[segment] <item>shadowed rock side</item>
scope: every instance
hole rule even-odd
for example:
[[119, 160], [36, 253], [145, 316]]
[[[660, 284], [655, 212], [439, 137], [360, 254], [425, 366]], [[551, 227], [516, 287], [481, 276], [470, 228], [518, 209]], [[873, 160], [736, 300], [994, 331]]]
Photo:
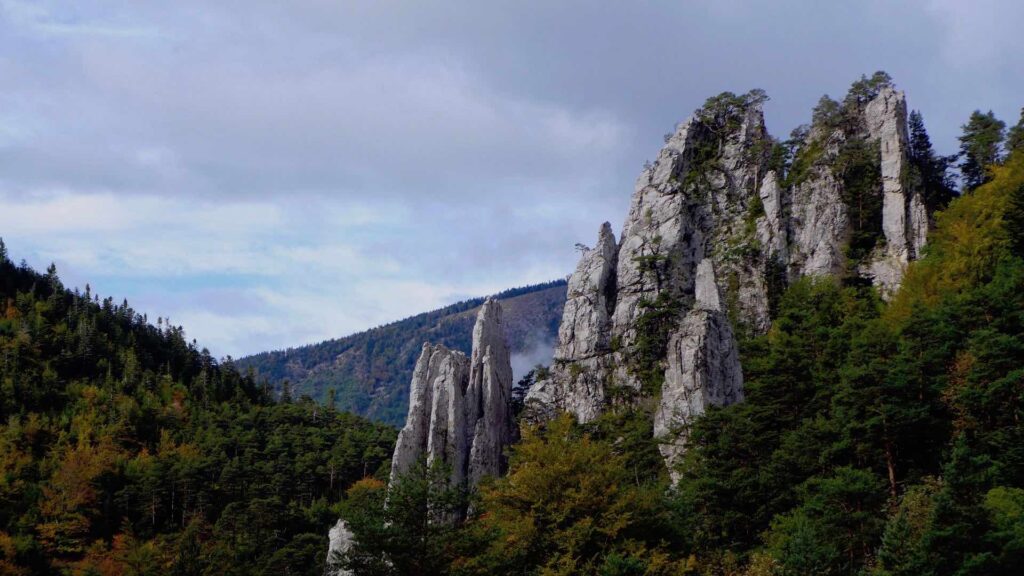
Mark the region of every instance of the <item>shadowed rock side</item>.
[[667, 364], [660, 402], [654, 417], [654, 436], [659, 439], [659, 448], [669, 468], [674, 483], [677, 479], [676, 464], [684, 452], [688, 426], [696, 416], [704, 413], [708, 406], [722, 406], [743, 401], [743, 381], [737, 345], [729, 320], [722, 310], [720, 297], [711, 260], [705, 259], [697, 268], [696, 297], [694, 307], [686, 315], [668, 345]]
[[[806, 275], [860, 276], [873, 282], [885, 298], [901, 283], [907, 263], [920, 256], [930, 219], [919, 191], [906, 176], [910, 162], [905, 95], [884, 84], [868, 97], [851, 101], [839, 122], [820, 118], [806, 131], [789, 168], [782, 168], [773, 152], [781, 146], [765, 130], [762, 106], [767, 97], [757, 90], [740, 97], [728, 94], [714, 98], [676, 129], [657, 156], [640, 174], [618, 244], [607, 224], [602, 226], [597, 246], [584, 252], [572, 276], [550, 377], [534, 386], [527, 395], [526, 417], [535, 421], [565, 410], [587, 423], [605, 411], [613, 385], [644, 393], [633, 367], [643, 317], [654, 305], [679, 314], [661, 359], [667, 368], [658, 414], [659, 437], [681, 429], [709, 405], [742, 400], [742, 379], [734, 333], [764, 334], [771, 326], [771, 301], [789, 282]], [[847, 171], [852, 153], [858, 151], [877, 181], [854, 181]], [[880, 207], [879, 212], [853, 214], [850, 202], [855, 193]], [[670, 464], [678, 459], [685, 436], [666, 442], [662, 450]], [[854, 235], [863, 240], [856, 255], [850, 250]]]
[[422, 459], [429, 465], [442, 463], [451, 469], [451, 483], [475, 485], [485, 476], [502, 474], [505, 467], [504, 451], [514, 437], [511, 403], [512, 376], [509, 354], [503, 331], [501, 306], [494, 300], [489, 300], [480, 308], [474, 328], [471, 358], [439, 345], [425, 344], [416, 366], [410, 388], [410, 405], [407, 420], [398, 437], [392, 463], [391, 480], [408, 472]]

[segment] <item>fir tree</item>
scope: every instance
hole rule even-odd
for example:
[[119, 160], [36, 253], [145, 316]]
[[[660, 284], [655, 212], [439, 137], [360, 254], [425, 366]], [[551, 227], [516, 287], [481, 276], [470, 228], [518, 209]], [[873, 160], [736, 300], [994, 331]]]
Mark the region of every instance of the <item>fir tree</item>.
[[950, 167], [955, 160], [955, 156], [943, 156], [936, 154], [924, 125], [923, 118], [919, 111], [910, 112], [909, 121], [910, 155], [916, 175], [920, 180], [926, 206], [931, 210], [943, 209], [956, 194], [954, 184], [948, 173]]
[[970, 117], [967, 123], [962, 126], [963, 134], [959, 137], [961, 162], [959, 166], [961, 171], [964, 189], [970, 191], [991, 179], [988, 172], [989, 167], [999, 163], [1002, 158], [1001, 147], [1004, 137], [1005, 123], [997, 119], [991, 110], [985, 114], [976, 109]]
[[1017, 123], [1007, 131], [1006, 147], [1007, 151], [1011, 153], [1024, 149], [1024, 108], [1022, 108], [1020, 118]]

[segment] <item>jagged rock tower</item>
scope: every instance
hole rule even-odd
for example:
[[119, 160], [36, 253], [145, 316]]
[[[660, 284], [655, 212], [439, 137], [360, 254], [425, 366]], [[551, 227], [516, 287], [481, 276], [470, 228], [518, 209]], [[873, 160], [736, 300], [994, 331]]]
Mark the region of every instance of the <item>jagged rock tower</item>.
[[[773, 302], [789, 282], [807, 275], [831, 275], [872, 281], [886, 298], [900, 285], [907, 263], [919, 256], [928, 232], [929, 216], [921, 191], [911, 183], [905, 96], [885, 81], [850, 94], [842, 105], [826, 100], [790, 151], [766, 132], [763, 113], [764, 93], [756, 90], [741, 97], [728, 93], [711, 99], [669, 137], [655, 160], [644, 168], [636, 184], [629, 212], [617, 242], [608, 223], [602, 225], [595, 247], [584, 251], [568, 285], [568, 296], [549, 378], [537, 383], [526, 398], [529, 416], [542, 419], [557, 411], [571, 412], [583, 423], [595, 419], [611, 404], [649, 395], [656, 395], [655, 431], [669, 466], [675, 463], [685, 447], [686, 425], [710, 405], [723, 405], [743, 400], [742, 375], [734, 332], [757, 335], [770, 329]], [[665, 381], [652, 391], [642, 375], [653, 355]]]
[[[500, 476], [508, 466], [504, 450], [515, 440], [517, 429], [512, 414], [512, 370], [502, 322], [502, 308], [496, 300], [488, 299], [481, 307], [474, 325], [471, 356], [426, 342], [414, 369], [410, 390], [409, 409], [405, 425], [399, 433], [392, 461], [390, 481], [408, 472], [422, 460], [428, 465], [439, 463], [450, 468], [452, 485], [474, 487], [486, 476]], [[329, 558], [347, 551], [352, 546], [353, 536], [343, 519], [329, 533]], [[328, 576], [347, 576], [345, 572], [328, 566]]]
[[406, 423], [398, 437], [392, 463], [391, 479], [408, 472], [422, 458], [429, 465], [439, 462], [451, 468], [452, 484], [475, 486], [483, 477], [500, 475], [506, 467], [504, 450], [516, 436], [511, 410], [512, 373], [509, 354], [502, 325], [502, 309], [497, 301], [488, 298], [479, 311], [473, 332], [471, 357], [438, 345], [424, 344], [423, 350], [414, 370], [410, 393], [410, 404]]

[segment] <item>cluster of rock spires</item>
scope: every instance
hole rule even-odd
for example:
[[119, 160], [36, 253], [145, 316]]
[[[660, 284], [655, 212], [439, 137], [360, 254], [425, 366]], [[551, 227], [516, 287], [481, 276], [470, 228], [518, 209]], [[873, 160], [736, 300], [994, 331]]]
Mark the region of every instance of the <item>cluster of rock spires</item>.
[[392, 462], [391, 480], [408, 472], [422, 459], [428, 466], [439, 463], [451, 469], [452, 484], [475, 486], [484, 476], [499, 476], [506, 467], [505, 449], [515, 438], [516, 428], [511, 410], [512, 372], [509, 353], [502, 326], [502, 308], [496, 300], [488, 299], [481, 308], [474, 325], [471, 356], [437, 345], [426, 344], [415, 368], [411, 385], [409, 411], [405, 426], [399, 434]]
[[[727, 94], [712, 99], [670, 135], [655, 161], [646, 166], [637, 181], [628, 217], [617, 240], [609, 223], [602, 224], [595, 247], [584, 250], [571, 278], [550, 374], [529, 389], [524, 417], [535, 422], [566, 411], [583, 423], [594, 420], [616, 402], [631, 402], [648, 393], [633, 365], [642, 340], [643, 316], [659, 306], [673, 315], [659, 358], [664, 377], [655, 395], [654, 433], [674, 481], [675, 467], [686, 448], [688, 424], [711, 407], [743, 401], [743, 378], [735, 332], [763, 334], [770, 328], [773, 301], [788, 283], [805, 276], [859, 277], [876, 285], [884, 298], [892, 294], [901, 283], [907, 264], [921, 254], [931, 222], [922, 192], [909, 176], [910, 157], [905, 96], [887, 82], [843, 107], [843, 122], [816, 121], [802, 136], [793, 165], [782, 174], [773, 152], [779, 145], [766, 131], [762, 106], [767, 97], [758, 90], [741, 97]], [[420, 459], [451, 466], [452, 482], [475, 485], [481, 477], [504, 472], [503, 449], [514, 439], [515, 427], [510, 410], [511, 370], [500, 328], [500, 306], [488, 301], [477, 318], [471, 358], [440, 346], [425, 345], [413, 377], [408, 420], [399, 437], [392, 466], [392, 480]], [[851, 238], [865, 226], [848, 202], [842, 155], [848, 144], [866, 144], [880, 180], [870, 186], [871, 201], [881, 204], [869, 253], [850, 257]], [[342, 523], [332, 531], [332, 543], [351, 541]]]
[[[443, 346], [425, 343], [414, 370], [411, 383], [408, 416], [396, 442], [390, 477], [391, 483], [423, 462], [426, 466], [442, 465], [450, 470], [450, 481], [454, 486], [475, 487], [484, 477], [502, 475], [507, 467], [505, 450], [518, 435], [512, 412], [512, 368], [503, 325], [501, 304], [490, 298], [481, 307], [474, 326], [470, 356]], [[329, 559], [350, 549], [354, 537], [343, 519], [329, 533]], [[345, 571], [329, 570], [328, 574], [348, 576]]]
[[[636, 184], [631, 206], [618, 241], [607, 222], [600, 227], [597, 244], [583, 253], [568, 285], [568, 295], [550, 376], [530, 389], [526, 408], [533, 418], [543, 418], [561, 410], [586, 423], [607, 410], [618, 387], [640, 391], [641, 383], [629, 366], [638, 343], [638, 321], [653, 303], [674, 302], [679, 313], [663, 356], [664, 377], [655, 412], [655, 433], [670, 469], [684, 450], [687, 424], [711, 405], [726, 405], [743, 400], [743, 380], [734, 329], [757, 335], [770, 329], [772, 301], [787, 283], [806, 275], [858, 276], [875, 284], [885, 298], [899, 286], [907, 264], [921, 253], [930, 223], [921, 192], [907, 177], [909, 157], [906, 102], [903, 93], [886, 84], [853, 111], [854, 119], [839, 128], [818, 123], [808, 130], [800, 147], [817, 154], [806, 153], [799, 179], [778, 173], [771, 152], [776, 143], [766, 132], [762, 108], [763, 92], [713, 99], [669, 136], [655, 161], [645, 167]], [[853, 263], [846, 253], [854, 227], [850, 208], [844, 201], [844, 179], [837, 165], [844, 143], [857, 139], [876, 150], [880, 180], [876, 194], [881, 196], [880, 236], [869, 254]]]

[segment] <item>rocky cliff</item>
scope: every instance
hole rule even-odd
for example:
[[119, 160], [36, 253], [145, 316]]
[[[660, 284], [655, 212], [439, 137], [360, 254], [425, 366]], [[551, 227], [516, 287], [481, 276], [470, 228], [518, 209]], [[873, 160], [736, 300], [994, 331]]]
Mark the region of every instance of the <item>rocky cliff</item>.
[[513, 440], [515, 432], [511, 409], [512, 374], [509, 353], [503, 330], [501, 304], [489, 298], [479, 310], [473, 332], [472, 351], [470, 357], [439, 345], [425, 344], [414, 372], [410, 388], [410, 406], [405, 425], [399, 434], [392, 462], [391, 479], [408, 472], [422, 459], [427, 465], [442, 464], [450, 468], [453, 484], [476, 485], [484, 476], [496, 476], [503, 472], [506, 464], [504, 450]]
[[584, 252], [571, 279], [550, 377], [536, 384], [527, 397], [528, 414], [536, 418], [567, 410], [583, 422], [593, 420], [614, 403], [656, 398], [655, 425], [667, 463], [674, 464], [684, 448], [686, 424], [708, 407], [742, 400], [742, 374], [735, 334], [760, 335], [771, 327], [773, 301], [789, 281], [807, 275], [833, 275], [842, 281], [871, 281], [885, 298], [900, 284], [907, 263], [921, 254], [930, 221], [921, 193], [908, 177], [909, 148], [905, 97], [883, 76], [858, 81], [842, 104], [823, 97], [809, 126], [798, 129], [787, 143], [772, 138], [765, 128], [763, 106], [768, 96], [756, 90], [740, 97], [727, 92], [710, 100], [671, 134], [656, 159], [645, 167], [637, 181], [630, 209], [617, 242], [608, 223], [602, 225], [596, 246]]

